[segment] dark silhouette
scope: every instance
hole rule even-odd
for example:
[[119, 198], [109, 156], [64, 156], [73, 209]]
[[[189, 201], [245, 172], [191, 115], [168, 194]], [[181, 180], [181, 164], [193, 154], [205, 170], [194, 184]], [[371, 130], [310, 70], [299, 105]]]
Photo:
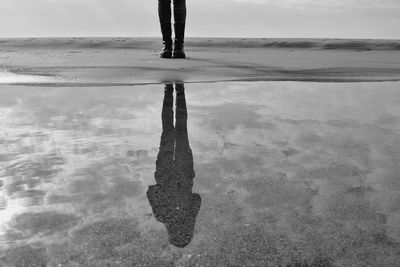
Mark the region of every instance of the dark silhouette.
[[174, 49], [172, 53], [172, 41], [171, 6], [171, 0], [159, 0], [158, 5], [159, 19], [161, 27], [163, 43], [164, 46], [159, 57], [164, 58], [171, 58], [172, 56], [175, 58], [185, 58], [186, 56], [184, 52], [184, 37], [185, 33], [186, 11], [186, 0], [173, 0], [174, 22], [174, 28], [175, 36]]
[[184, 89], [184, 84], [176, 84], [176, 126], [173, 125], [173, 84], [166, 84], [165, 88], [162, 115], [162, 133], [159, 151], [156, 162], [156, 168], [155, 175], [156, 185], [149, 186], [147, 193], [148, 199], [156, 219], [161, 222], [166, 226], [169, 236], [169, 240], [172, 245], [182, 248], [186, 246], [191, 242], [195, 225], [195, 221], [200, 209], [201, 201], [200, 195], [192, 192], [193, 182], [195, 175], [193, 165], [193, 158], [187, 134], [187, 113]]

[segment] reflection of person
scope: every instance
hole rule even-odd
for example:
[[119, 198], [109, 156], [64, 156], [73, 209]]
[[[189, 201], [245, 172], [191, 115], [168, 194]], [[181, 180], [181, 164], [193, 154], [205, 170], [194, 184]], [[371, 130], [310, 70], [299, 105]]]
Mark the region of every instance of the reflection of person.
[[163, 42], [164, 47], [160, 55], [161, 58], [171, 58], [172, 56], [175, 58], [185, 58], [184, 47], [184, 39], [186, 16], [186, 0], [173, 0], [174, 22], [174, 28], [175, 36], [174, 49], [172, 53], [172, 41], [171, 34], [172, 36], [171, 11], [171, 0], [158, 0], [158, 7], [159, 19], [161, 27]]
[[149, 186], [147, 193], [148, 199], [156, 219], [161, 222], [166, 226], [169, 236], [170, 243], [177, 247], [185, 247], [192, 241], [196, 217], [198, 215], [201, 203], [201, 199], [200, 195], [192, 192], [193, 180], [195, 176], [193, 165], [193, 158], [187, 135], [187, 113], [184, 90], [183, 84], [176, 84], [176, 126], [173, 125], [173, 85], [168, 83], [165, 87], [165, 92], [162, 113], [162, 133], [159, 152], [157, 158], [155, 175], [156, 185]]

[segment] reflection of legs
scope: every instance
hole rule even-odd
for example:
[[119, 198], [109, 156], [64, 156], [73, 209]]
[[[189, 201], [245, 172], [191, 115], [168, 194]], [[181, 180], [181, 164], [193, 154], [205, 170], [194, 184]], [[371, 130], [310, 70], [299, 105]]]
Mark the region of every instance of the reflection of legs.
[[171, 0], [159, 0], [158, 5], [159, 20], [160, 22], [163, 40], [164, 48], [162, 52], [161, 53], [161, 57], [165, 58], [169, 58], [172, 57], [172, 38], [171, 11]]
[[176, 101], [176, 122], [175, 133], [176, 137], [175, 160], [175, 165], [178, 171], [186, 177], [181, 177], [190, 182], [189, 184], [191, 188], [191, 186], [195, 175], [193, 167], [193, 157], [191, 149], [189, 145], [187, 130], [187, 110], [184, 89], [184, 84], [176, 84], [176, 92], [177, 96]]
[[166, 84], [163, 104], [162, 115], [162, 133], [159, 151], [157, 158], [156, 165], [155, 179], [158, 184], [164, 184], [168, 178], [171, 174], [173, 161], [174, 145], [174, 137], [173, 114], [173, 84]]

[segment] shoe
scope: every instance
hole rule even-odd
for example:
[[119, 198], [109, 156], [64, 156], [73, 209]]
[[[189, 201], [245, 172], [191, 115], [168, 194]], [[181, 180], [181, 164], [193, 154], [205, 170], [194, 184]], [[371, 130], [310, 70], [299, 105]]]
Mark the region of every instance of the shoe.
[[176, 46], [173, 52], [173, 57], [176, 58], [186, 58], [186, 55], [183, 49], [183, 46], [178, 48]]
[[172, 37], [171, 39], [172, 32], [171, 23], [161, 23], [161, 27], [163, 42], [164, 47], [163, 48], [160, 54], [160, 57], [163, 58], [172, 58]]
[[178, 83], [175, 83], [175, 87], [176, 93], [177, 95], [181, 95], [184, 94], [185, 86], [184, 88], [184, 83], [180, 82], [176, 82]]
[[173, 83], [165, 83], [164, 86], [165, 84], [164, 91], [165, 92], [173, 92], [174, 88], [173, 87]]
[[185, 24], [183, 23], [175, 23], [174, 25], [175, 35], [175, 39], [173, 55], [174, 58], [186, 58], [186, 56], [184, 50], [184, 42]]
[[168, 45], [169, 44], [164, 44], [164, 48], [162, 50], [160, 54], [160, 58], [172, 58], [173, 51], [172, 50], [172, 44]]

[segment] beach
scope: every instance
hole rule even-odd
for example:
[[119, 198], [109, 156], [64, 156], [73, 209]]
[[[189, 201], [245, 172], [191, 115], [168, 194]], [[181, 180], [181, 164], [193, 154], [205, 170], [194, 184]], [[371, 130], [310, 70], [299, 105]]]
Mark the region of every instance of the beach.
[[0, 266], [282, 266], [286, 267], [331, 266], [397, 266], [400, 261], [400, 184], [399, 179], [400, 145], [400, 40], [276, 39], [226, 39], [188, 38], [186, 47], [187, 59], [159, 59], [160, 40], [155, 38], [39, 38], [35, 39], [0, 39], [0, 221]]
[[0, 82], [4, 84], [25, 83], [27, 74], [35, 77], [33, 83], [64, 85], [126, 85], [152, 83], [167, 81], [204, 82], [227, 81], [277, 81], [281, 80], [300, 81], [396, 81], [400, 79], [400, 41], [392, 40], [290, 39], [260, 39], [188, 38], [186, 42], [187, 60], [165, 60], [158, 57], [162, 42], [156, 38], [32, 38], [30, 39], [0, 39]]

